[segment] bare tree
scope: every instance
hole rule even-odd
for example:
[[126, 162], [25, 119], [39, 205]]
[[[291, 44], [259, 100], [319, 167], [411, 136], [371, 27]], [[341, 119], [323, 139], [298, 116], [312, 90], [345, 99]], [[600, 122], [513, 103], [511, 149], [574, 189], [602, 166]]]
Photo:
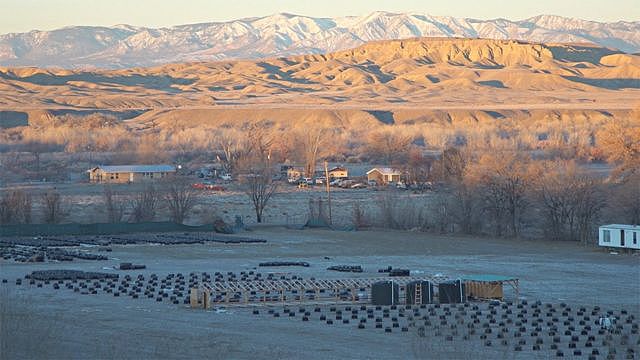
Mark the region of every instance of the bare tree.
[[352, 212], [352, 216], [353, 226], [354, 226], [356, 230], [364, 228], [368, 226], [368, 223], [366, 219], [366, 215], [364, 210], [360, 202], [355, 202], [353, 205]]
[[159, 204], [159, 194], [157, 190], [153, 185], [149, 184], [141, 191], [135, 195], [131, 202], [131, 206], [132, 212], [131, 217], [134, 222], [150, 222], [155, 218], [157, 209]]
[[117, 223], [123, 220], [125, 206], [125, 202], [121, 195], [116, 192], [108, 185], [104, 187], [103, 197], [107, 213], [107, 219], [109, 223]]
[[476, 234], [481, 228], [481, 219], [483, 214], [482, 199], [479, 193], [479, 189], [469, 184], [462, 182], [460, 182], [455, 185], [451, 199], [451, 215], [455, 222], [459, 227], [461, 232], [468, 234]]
[[367, 150], [372, 157], [387, 164], [393, 163], [399, 160], [402, 155], [407, 155], [411, 146], [413, 140], [412, 136], [399, 133], [388, 128], [387, 130], [379, 131], [372, 133], [367, 140]]
[[242, 177], [242, 185], [245, 192], [252, 202], [255, 211], [257, 223], [261, 223], [263, 219], [263, 212], [269, 201], [278, 189], [279, 183], [272, 180], [271, 170], [269, 166], [266, 165], [261, 167], [254, 167], [249, 169], [248, 173]]
[[630, 177], [623, 184], [616, 184], [612, 191], [612, 196], [610, 200], [610, 206], [614, 215], [618, 222], [640, 225], [640, 174], [635, 175]]
[[43, 153], [52, 152], [60, 148], [55, 144], [37, 140], [27, 141], [29, 142], [24, 143], [24, 149], [33, 155], [35, 162], [35, 170], [38, 174], [41, 169], [41, 156]]
[[600, 184], [596, 180], [578, 173], [574, 164], [565, 162], [558, 162], [545, 166], [544, 175], [538, 181], [537, 191], [540, 202], [540, 209], [545, 219], [545, 235], [555, 240], [565, 240], [587, 242], [591, 236], [595, 222], [605, 204]]
[[315, 174], [317, 160], [319, 155], [320, 148], [324, 141], [324, 137], [326, 132], [325, 129], [318, 127], [313, 127], [309, 129], [306, 129], [303, 134], [300, 134], [299, 139], [301, 139], [300, 150], [304, 156], [305, 172], [305, 176], [312, 178]]
[[520, 234], [525, 212], [528, 206], [528, 200], [527, 191], [534, 177], [529, 166], [530, 160], [517, 154], [503, 152], [499, 154], [486, 154], [480, 157], [479, 161], [465, 174], [465, 181], [478, 184], [483, 195], [484, 209], [491, 219], [495, 236], [502, 236], [505, 232], [509, 235], [518, 237]]
[[165, 196], [164, 197], [167, 205], [170, 211], [171, 220], [176, 223], [182, 224], [197, 202], [197, 191], [193, 188], [189, 182], [184, 179], [174, 177], [166, 182], [164, 189]]
[[66, 216], [66, 211], [63, 197], [61, 195], [57, 190], [53, 189], [42, 194], [42, 198], [44, 213], [44, 222], [50, 224], [57, 224], [61, 222]]
[[615, 121], [603, 126], [599, 132], [597, 137], [599, 146], [609, 161], [618, 165], [613, 175], [624, 179], [625, 177], [640, 173], [640, 126], [630, 126], [625, 128], [619, 122]]

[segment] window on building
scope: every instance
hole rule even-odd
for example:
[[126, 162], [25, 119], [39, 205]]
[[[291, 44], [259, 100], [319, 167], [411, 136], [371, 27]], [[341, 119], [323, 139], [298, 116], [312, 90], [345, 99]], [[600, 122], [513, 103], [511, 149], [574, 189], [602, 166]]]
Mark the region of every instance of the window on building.
[[115, 179], [115, 175], [114, 174], [110, 174], [110, 179], [113, 180]]
[[607, 243], [611, 242], [610, 231], [611, 230], [603, 230], [603, 242]]
[[636, 245], [637, 243], [637, 234], [638, 234], [637, 232], [633, 232], [633, 244]]

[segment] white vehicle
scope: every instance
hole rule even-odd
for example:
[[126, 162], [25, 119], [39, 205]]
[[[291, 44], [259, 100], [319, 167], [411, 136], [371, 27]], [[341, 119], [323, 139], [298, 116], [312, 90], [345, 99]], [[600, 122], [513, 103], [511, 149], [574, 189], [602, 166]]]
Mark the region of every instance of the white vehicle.
[[344, 180], [340, 182], [339, 186], [343, 188], [348, 188], [352, 186], [356, 182], [353, 180]]
[[342, 181], [341, 179], [334, 179], [336, 180], [332, 180], [329, 184], [331, 186], [340, 186], [340, 185]]
[[313, 179], [312, 178], [304, 177], [306, 178], [301, 179], [309, 185], [313, 185], [314, 183]]
[[231, 175], [229, 174], [222, 174], [218, 177], [220, 177], [220, 179], [227, 181], [231, 181], [232, 179]]

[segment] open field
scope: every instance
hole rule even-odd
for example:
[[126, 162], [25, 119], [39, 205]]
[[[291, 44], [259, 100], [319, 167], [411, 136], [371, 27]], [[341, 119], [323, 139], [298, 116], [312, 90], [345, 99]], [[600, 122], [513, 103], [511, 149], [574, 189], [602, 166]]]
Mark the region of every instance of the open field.
[[[370, 358], [373, 353], [380, 358], [478, 358], [476, 352], [479, 347], [486, 351], [481, 358], [547, 358], [553, 353], [546, 342], [539, 351], [532, 351], [529, 342], [522, 352], [513, 352], [514, 339], [509, 337], [510, 345], [486, 347], [477, 335], [469, 340], [455, 337], [454, 350], [431, 330], [426, 338], [417, 337], [415, 327], [404, 333], [395, 328], [391, 334], [367, 324], [367, 329], [357, 329], [356, 323], [327, 325], [314, 314], [309, 322], [301, 322], [299, 317], [274, 319], [263, 307], [260, 315], [252, 315], [251, 309], [231, 307], [223, 311], [192, 310], [182, 304], [176, 305], [151, 299], [134, 299], [124, 294], [120, 297], [99, 291], [97, 295], [81, 295], [65, 288], [54, 290], [51, 286], [15, 285], [15, 281], [34, 270], [51, 269], [70, 269], [120, 273], [119, 277], [156, 274], [161, 278], [170, 273], [259, 271], [263, 273], [278, 272], [321, 278], [381, 276], [376, 270], [389, 266], [410, 268], [414, 274], [441, 274], [453, 277], [474, 274], [495, 274], [520, 278], [522, 297], [531, 305], [537, 300], [557, 306], [563, 302], [574, 308], [600, 306], [603, 311], [611, 310], [619, 314], [623, 310], [637, 318], [640, 314], [640, 258], [636, 255], [613, 255], [600, 250], [571, 243], [536, 241], [511, 241], [487, 238], [440, 236], [422, 233], [375, 231], [343, 232], [320, 230], [291, 230], [275, 227], [261, 227], [242, 235], [268, 240], [265, 244], [226, 245], [222, 244], [170, 245], [112, 245], [106, 261], [75, 260], [71, 263], [21, 264], [0, 260], [1, 277], [10, 281], [1, 285], [3, 292], [8, 291], [12, 311], [22, 313], [24, 321], [16, 325], [14, 336], [22, 339], [15, 344], [30, 345], [27, 350], [8, 346], [12, 358], [108, 358], [192, 358], [201, 356], [219, 358], [306, 358], [311, 359]], [[309, 261], [308, 268], [256, 268], [259, 262], [275, 260]], [[339, 264], [363, 265], [365, 271], [360, 274], [345, 274], [327, 271], [326, 267]], [[145, 264], [148, 269], [126, 272], [103, 269], [122, 262]], [[625, 345], [615, 344], [618, 358], [624, 358], [628, 347], [638, 352], [637, 334]], [[46, 329], [48, 335], [36, 340], [23, 335], [35, 327]], [[507, 300], [513, 300], [513, 293], [507, 292]], [[282, 312], [282, 306], [275, 306], [274, 311]], [[489, 311], [484, 303], [479, 310]], [[324, 306], [322, 313], [331, 313]]]

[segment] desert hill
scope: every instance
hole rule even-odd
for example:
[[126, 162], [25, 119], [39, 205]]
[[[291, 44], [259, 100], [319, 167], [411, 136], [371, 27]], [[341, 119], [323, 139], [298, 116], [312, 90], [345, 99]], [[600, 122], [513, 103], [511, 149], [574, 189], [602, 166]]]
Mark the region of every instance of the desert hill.
[[89, 112], [97, 110], [126, 113], [125, 118], [147, 112], [140, 120], [151, 117], [159, 119], [165, 114], [179, 110], [188, 122], [189, 111], [259, 109], [273, 109], [378, 110], [382, 111], [423, 109], [432, 111], [467, 110], [471, 111], [530, 110], [628, 110], [638, 107], [640, 96], [640, 57], [593, 45], [577, 44], [544, 44], [506, 40], [429, 38], [371, 42], [353, 49], [320, 55], [316, 54], [255, 60], [171, 64], [157, 67], [90, 71], [32, 68], [0, 68], [0, 109], [9, 111], [80, 111]]

